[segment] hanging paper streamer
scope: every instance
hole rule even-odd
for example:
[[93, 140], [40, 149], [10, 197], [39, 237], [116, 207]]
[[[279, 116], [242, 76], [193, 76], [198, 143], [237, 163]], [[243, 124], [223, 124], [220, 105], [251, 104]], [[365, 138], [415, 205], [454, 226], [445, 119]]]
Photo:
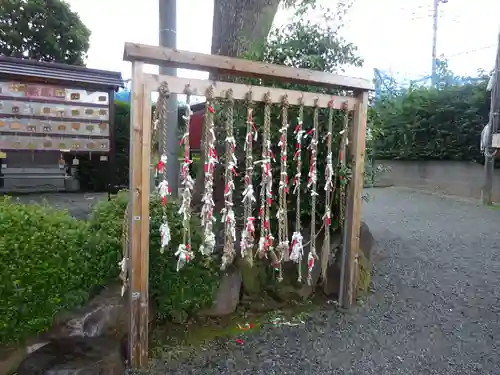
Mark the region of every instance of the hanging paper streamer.
[[[292, 236], [291, 250], [290, 255], [290, 260], [296, 263], [300, 263], [302, 261], [303, 257], [303, 239], [302, 235], [298, 232], [294, 232]], [[301, 279], [299, 279], [300, 283]]]
[[175, 254], [178, 258], [176, 270], [179, 271], [186, 264], [191, 260], [193, 256], [193, 252], [191, 250], [189, 245], [180, 244], [176, 253]]
[[167, 198], [171, 193], [170, 187], [167, 178], [167, 107], [170, 94], [168, 86], [166, 82], [163, 82], [158, 89], [159, 95], [157, 102], [155, 115], [156, 121], [156, 128], [162, 130], [162, 154], [156, 168], [156, 176], [160, 176], [161, 180], [157, 187], [163, 208], [162, 224], [160, 226], [160, 236], [161, 240], [160, 247], [160, 252], [163, 253], [165, 249], [169, 244], [170, 240], [170, 232], [166, 210]]
[[258, 247], [258, 252], [259, 256], [267, 258], [271, 255], [273, 266], [276, 266], [277, 260], [273, 250], [273, 242], [274, 238], [271, 233], [270, 222], [270, 209], [272, 202], [272, 161], [273, 157], [271, 147], [270, 135], [271, 117], [271, 98], [269, 93], [267, 93], [265, 98], [264, 119], [264, 124], [262, 144], [262, 160], [255, 162], [261, 165], [262, 170], [261, 175], [261, 206], [259, 210], [260, 226], [260, 237]]
[[331, 247], [330, 235], [332, 222], [331, 217], [332, 202], [334, 193], [334, 177], [332, 155], [332, 144], [333, 122], [333, 105], [334, 103], [333, 98], [328, 104], [329, 113], [328, 118], [328, 130], [323, 139], [327, 147], [327, 153], [325, 171], [325, 212], [323, 216], [323, 224], [325, 228], [325, 233], [323, 242], [323, 246], [321, 254], [321, 271], [323, 281], [326, 281], [328, 264], [330, 259]]
[[129, 231], [129, 224], [130, 202], [126, 207], [123, 219], [122, 226], [122, 248], [123, 258], [118, 264], [120, 271], [119, 277], [122, 282], [121, 295], [124, 295], [129, 283], [128, 265], [129, 259], [129, 243], [128, 239]]
[[310, 161], [309, 166], [308, 181], [307, 185], [310, 190], [311, 198], [311, 232], [310, 249], [308, 257], [308, 275], [307, 280], [309, 286], [312, 282], [312, 267], [314, 267], [314, 263], [317, 258], [316, 247], [316, 198], [319, 194], [316, 192], [317, 184], [317, 155], [318, 143], [319, 121], [319, 107], [316, 99], [313, 116], [313, 128], [311, 134], [312, 137], [310, 145]]
[[234, 102], [231, 89], [227, 94], [227, 107], [225, 112], [226, 116], [225, 123], [226, 136], [225, 163], [225, 187], [224, 192], [225, 206], [222, 211], [222, 221], [224, 224], [224, 245], [221, 269], [223, 270], [234, 261], [235, 252], [234, 248], [234, 244], [236, 240], [236, 223], [233, 208], [233, 192], [235, 187], [234, 182], [234, 178], [237, 174], [236, 170], [237, 164], [237, 160], [235, 154], [236, 143], [233, 134], [233, 108]]
[[183, 188], [181, 204], [178, 214], [182, 215], [183, 235], [183, 242], [179, 244], [178, 249], [175, 255], [178, 257], [177, 270], [181, 269], [188, 262], [193, 259], [194, 255], [191, 248], [191, 230], [190, 226], [191, 218], [191, 208], [192, 194], [194, 186], [194, 182], [190, 174], [190, 166], [193, 162], [190, 158], [190, 141], [189, 137], [190, 121], [192, 114], [191, 105], [190, 107], [191, 92], [190, 87], [187, 85], [184, 91], [186, 95], [186, 106], [183, 118], [185, 125], [185, 130], [179, 145], [183, 146], [184, 155], [184, 159], [181, 166], [181, 184]]
[[244, 208], [244, 226], [241, 237], [240, 243], [241, 253], [241, 257], [247, 260], [250, 265], [253, 263], [253, 250], [255, 239], [255, 218], [252, 214], [253, 210], [253, 205], [256, 201], [252, 182], [253, 168], [253, 157], [252, 153], [253, 141], [257, 139], [257, 133], [253, 118], [253, 113], [251, 93], [247, 94], [247, 111], [246, 134], [244, 146], [245, 156], [245, 169], [243, 198], [242, 201]]
[[287, 210], [288, 179], [287, 168], [287, 147], [288, 115], [288, 107], [289, 105], [287, 96], [284, 96], [282, 100], [281, 117], [282, 122], [280, 132], [280, 137], [278, 145], [280, 148], [281, 153], [280, 158], [280, 172], [279, 195], [278, 224], [278, 243], [277, 250], [279, 254], [279, 272], [278, 281], [283, 281], [282, 268], [282, 261], [289, 261], [289, 255], [288, 222]]
[[293, 182], [294, 188], [293, 193], [296, 194], [296, 221], [295, 230], [292, 236], [292, 240], [290, 252], [290, 260], [298, 264], [298, 282], [302, 282], [302, 266], [303, 250], [301, 228], [300, 205], [300, 198], [301, 170], [302, 167], [301, 158], [302, 141], [305, 132], [303, 129], [303, 114], [304, 108], [302, 100], [300, 102], [298, 123], [295, 129], [294, 134], [296, 141], [296, 148], [293, 159], [296, 161], [296, 173]]
[[205, 183], [205, 187], [202, 199], [203, 204], [201, 214], [201, 220], [203, 228], [203, 242], [199, 251], [204, 255], [208, 255], [212, 254], [215, 248], [215, 235], [213, 232], [213, 225], [216, 219], [213, 214], [214, 207], [213, 194], [213, 185], [215, 166], [218, 161], [215, 144], [216, 140], [214, 129], [214, 117], [215, 111], [213, 105], [213, 87], [210, 87], [207, 91], [206, 99], [205, 126], [206, 131], [205, 136], [205, 162], [204, 167]]

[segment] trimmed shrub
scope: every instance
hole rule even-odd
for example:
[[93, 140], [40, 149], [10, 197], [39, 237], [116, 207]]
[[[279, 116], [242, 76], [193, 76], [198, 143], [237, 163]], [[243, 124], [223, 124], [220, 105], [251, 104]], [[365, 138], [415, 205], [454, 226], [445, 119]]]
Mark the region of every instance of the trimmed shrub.
[[458, 160], [484, 162], [484, 157], [480, 151], [480, 137], [482, 129], [488, 123], [489, 115], [490, 95], [486, 88], [489, 77], [485, 77], [482, 81], [453, 86], [449, 86], [439, 89], [420, 87], [413, 88], [403, 92], [399, 96], [383, 98], [377, 101], [370, 113], [370, 120], [382, 135], [376, 139], [374, 146], [376, 159], [424, 160]]
[[18, 204], [7, 197], [0, 200], [0, 301], [0, 343], [20, 341], [32, 335], [45, 330], [51, 326], [54, 315], [63, 310], [75, 308], [86, 301], [89, 296], [89, 291], [104, 281], [106, 273], [105, 269], [110, 266], [88, 249], [88, 232], [86, 224], [71, 217], [67, 212], [53, 209], [37, 204]]
[[[153, 196], [150, 205], [150, 273], [149, 278], [150, 296], [155, 305], [155, 311], [158, 319], [179, 322], [184, 321], [195, 312], [212, 304], [214, 295], [219, 285], [219, 274], [216, 261], [211, 258], [201, 256], [197, 251], [201, 242], [201, 237], [199, 232], [200, 224], [198, 219], [193, 217], [191, 225], [192, 229], [192, 245], [195, 252], [195, 259], [177, 273], [176, 268], [177, 260], [175, 254], [178, 246], [182, 241], [182, 227], [179, 215], [177, 214], [179, 207], [177, 203], [171, 202], [167, 205], [167, 215], [172, 238], [170, 247], [161, 255], [160, 250], [160, 241], [159, 228], [162, 221], [163, 209], [157, 196]], [[97, 204], [90, 220], [90, 226], [101, 246], [107, 249], [110, 254], [122, 253], [122, 235], [124, 215], [128, 201], [128, 192], [121, 192], [110, 201], [103, 201]]]

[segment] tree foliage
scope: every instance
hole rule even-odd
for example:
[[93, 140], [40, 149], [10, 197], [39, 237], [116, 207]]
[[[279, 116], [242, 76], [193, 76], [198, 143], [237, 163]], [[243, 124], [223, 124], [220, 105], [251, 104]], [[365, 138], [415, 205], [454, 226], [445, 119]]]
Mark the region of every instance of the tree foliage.
[[[254, 42], [253, 49], [244, 54], [244, 58], [293, 67], [329, 72], [340, 72], [347, 66], [361, 66], [363, 61], [357, 54], [356, 46], [345, 41], [339, 34], [342, 24], [338, 9], [323, 8], [312, 2], [303, 1], [301, 6], [296, 11], [289, 23], [271, 30], [269, 38], [259, 45]], [[304, 91], [336, 94], [336, 92], [312, 86], [245, 78], [238, 80], [245, 83], [262, 84], [267, 87], [279, 87]], [[246, 103], [238, 103], [235, 113], [237, 117], [234, 122], [237, 144], [244, 144], [246, 107]], [[274, 106], [272, 110], [271, 138], [275, 156], [281, 152], [277, 146], [279, 140], [281, 124], [279, 108]], [[317, 166], [318, 170], [318, 192], [323, 191], [326, 148], [321, 142], [318, 148]], [[295, 143], [290, 141], [294, 127], [297, 123], [298, 107], [292, 102], [289, 114], [289, 145], [288, 155], [294, 155]], [[309, 220], [311, 216], [310, 193], [303, 182], [301, 189], [303, 200], [301, 204], [302, 220]], [[339, 133], [342, 128], [343, 114], [337, 111], [334, 117], [333, 143], [338, 146], [340, 139]], [[308, 149], [309, 140], [305, 140], [303, 152], [302, 176], [308, 175], [310, 153]], [[327, 110], [321, 110], [319, 115], [320, 121], [319, 137], [327, 133]], [[254, 121], [260, 130], [263, 125], [263, 108], [260, 104], [254, 110]], [[304, 124], [307, 129], [312, 128], [313, 108], [304, 108]], [[273, 164], [273, 186], [279, 186], [279, 161]], [[321, 223], [324, 206], [324, 193], [318, 199], [317, 207], [321, 207], [318, 213], [317, 222]], [[308, 20], [311, 12], [320, 12], [323, 16], [322, 22], [312, 22]], [[290, 158], [288, 165], [288, 176], [295, 175], [296, 162]], [[288, 206], [290, 212], [295, 211], [295, 197], [290, 194]], [[340, 176], [346, 176], [348, 171], [343, 170], [337, 172], [338, 183], [341, 184]], [[332, 212], [337, 212], [339, 207], [338, 200], [340, 196], [336, 196]], [[257, 141], [253, 153], [259, 155], [261, 146]], [[335, 164], [338, 150], [334, 145], [333, 152]], [[256, 168], [254, 179], [258, 180], [260, 171]], [[241, 148], [238, 160], [243, 161], [244, 157]], [[222, 116], [219, 123], [224, 124]]]
[[[442, 79], [439, 88], [413, 87], [396, 96], [379, 99], [373, 107], [370, 113], [371, 123], [381, 135], [376, 139], [375, 150], [376, 157], [380, 159], [429, 160], [474, 160], [479, 161], [483, 159], [479, 148], [481, 131], [488, 121], [489, 111], [489, 94], [486, 90], [488, 76], [483, 76], [479, 81], [469, 80], [462, 80], [463, 84], [452, 84]], [[453, 77], [452, 72], [446, 72], [445, 77]]]
[[73, 12], [65, 1], [59, 0], [0, 0], [0, 55], [44, 61], [65, 63], [83, 66], [89, 46], [90, 31], [82, 22], [77, 13]]

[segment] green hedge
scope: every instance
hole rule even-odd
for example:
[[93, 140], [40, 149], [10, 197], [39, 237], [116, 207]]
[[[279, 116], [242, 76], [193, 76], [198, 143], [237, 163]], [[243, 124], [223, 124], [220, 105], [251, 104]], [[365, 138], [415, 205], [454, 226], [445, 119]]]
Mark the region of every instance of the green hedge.
[[[150, 206], [150, 295], [155, 305], [155, 311], [158, 319], [163, 320], [167, 319], [172, 321], [181, 322], [198, 310], [210, 306], [219, 283], [218, 263], [211, 258], [203, 257], [197, 252], [201, 241], [200, 233], [196, 229], [200, 227], [199, 219], [192, 217], [192, 245], [196, 255], [193, 261], [177, 273], [176, 268], [176, 258], [174, 254], [182, 239], [181, 224], [177, 213], [179, 206], [175, 203], [168, 203], [167, 208], [167, 215], [170, 225], [172, 241], [170, 247], [161, 255], [160, 250], [160, 243], [159, 228], [162, 222], [163, 210], [158, 198], [153, 196]], [[124, 214], [128, 200], [128, 193], [122, 191], [110, 201], [103, 201], [98, 204], [90, 220], [90, 226], [101, 246], [113, 254], [122, 252], [122, 229]]]
[[480, 154], [480, 135], [489, 118], [490, 93], [486, 91], [487, 79], [476, 83], [472, 83], [456, 86], [450, 86], [440, 89], [418, 88], [412, 89], [395, 97], [383, 99], [377, 102], [370, 112], [370, 118], [373, 125], [380, 133], [375, 142], [375, 158], [380, 159], [426, 160], [464, 160], [483, 161], [484, 157]]
[[91, 291], [106, 282], [117, 271], [116, 257], [109, 256], [104, 249], [95, 250], [88, 246], [89, 232], [86, 224], [73, 218], [66, 212], [35, 204], [20, 204], [4, 197], [0, 202], [0, 301], [0, 343], [6, 343], [19, 341], [50, 327], [54, 315], [61, 311], [75, 308], [87, 300]]
[[[117, 278], [119, 272], [118, 263], [122, 256], [122, 228], [128, 194], [120, 193], [110, 201], [102, 201], [97, 204], [88, 223], [79, 221], [69, 216], [68, 212], [53, 209], [47, 206], [36, 204], [20, 204], [7, 197], [0, 200], [0, 301], [0, 343], [4, 344], [23, 340], [48, 329], [57, 313], [73, 309], [84, 304], [97, 289]], [[178, 205], [173, 203], [167, 205], [167, 214], [171, 228], [172, 246], [161, 255], [159, 247], [159, 228], [162, 220], [163, 210], [157, 198], [151, 201], [150, 264], [150, 295], [158, 318], [181, 322], [198, 310], [210, 306], [219, 283], [218, 260], [197, 255], [193, 261], [179, 272], [176, 271], [176, 258], [174, 254], [181, 239], [181, 226], [178, 214]], [[199, 221], [193, 217], [193, 234], [192, 243], [196, 253], [200, 244]]]

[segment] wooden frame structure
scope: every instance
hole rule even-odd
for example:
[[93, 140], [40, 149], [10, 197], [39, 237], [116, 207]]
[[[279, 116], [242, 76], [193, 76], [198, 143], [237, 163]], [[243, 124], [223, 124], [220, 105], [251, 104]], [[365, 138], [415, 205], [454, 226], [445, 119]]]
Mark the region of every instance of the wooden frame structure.
[[349, 309], [355, 302], [361, 209], [363, 188], [368, 92], [374, 88], [369, 80], [347, 77], [329, 73], [287, 67], [220, 56], [181, 51], [161, 47], [129, 43], [125, 43], [124, 60], [132, 61], [132, 98], [130, 160], [130, 194], [131, 201], [129, 239], [129, 265], [131, 314], [129, 344], [129, 356], [132, 368], [142, 368], [147, 365], [148, 319], [149, 210], [150, 182], [151, 92], [157, 90], [161, 82], [166, 82], [171, 93], [183, 94], [188, 84], [193, 95], [205, 95], [206, 90], [212, 87], [215, 98], [225, 98], [227, 91], [231, 89], [234, 100], [244, 100], [250, 90], [255, 102], [264, 101], [264, 95], [270, 94], [272, 103], [279, 103], [286, 94], [290, 104], [297, 104], [301, 98], [305, 106], [317, 105], [325, 109], [333, 98], [329, 95], [233, 83], [146, 74], [143, 70], [143, 64], [151, 64], [207, 71], [226, 75], [267, 78], [283, 81], [315, 85], [332, 88], [339, 88], [353, 92], [353, 96], [335, 97], [334, 109], [347, 109], [354, 112], [350, 146], [350, 152], [352, 160], [352, 179], [349, 185], [345, 221], [344, 254], [345, 270], [341, 281], [340, 300], [343, 308]]

